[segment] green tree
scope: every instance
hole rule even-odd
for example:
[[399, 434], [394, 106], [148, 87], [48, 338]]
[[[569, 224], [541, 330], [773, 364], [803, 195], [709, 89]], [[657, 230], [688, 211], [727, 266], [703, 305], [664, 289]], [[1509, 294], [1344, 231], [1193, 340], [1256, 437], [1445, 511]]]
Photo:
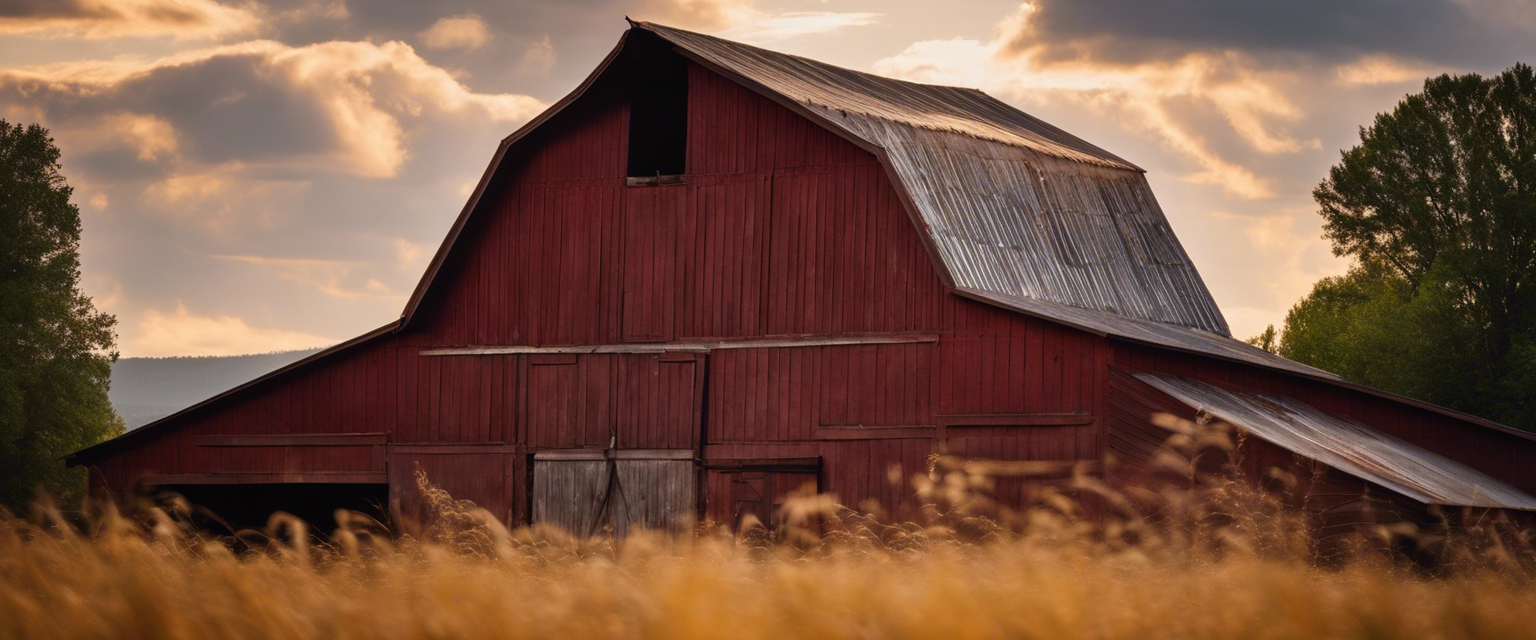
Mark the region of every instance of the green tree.
[[1409, 96], [1360, 131], [1360, 144], [1346, 151], [1314, 193], [1336, 255], [1356, 257], [1357, 265], [1348, 275], [1323, 280], [1287, 315], [1279, 353], [1364, 383], [1534, 430], [1536, 311], [1536, 74], [1529, 65], [1517, 64], [1497, 76], [1444, 75], [1426, 80], [1423, 91]]
[[79, 210], [69, 202], [72, 191], [58, 171], [60, 153], [43, 127], [12, 125], [0, 119], [0, 504], [15, 511], [26, 507], [41, 489], [64, 501], [78, 500], [84, 489], [84, 474], [64, 468], [63, 455], [123, 432], [122, 422], [114, 413], [107, 397], [111, 364], [115, 359], [115, 317], [97, 311], [79, 288], [80, 271], [78, 249], [81, 227]]

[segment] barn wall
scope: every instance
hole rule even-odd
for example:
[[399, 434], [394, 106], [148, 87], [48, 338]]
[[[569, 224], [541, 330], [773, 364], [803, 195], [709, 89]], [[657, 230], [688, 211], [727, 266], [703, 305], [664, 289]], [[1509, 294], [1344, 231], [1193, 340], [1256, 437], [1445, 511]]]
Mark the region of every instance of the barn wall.
[[623, 175], [627, 119], [624, 100], [597, 100], [545, 125], [543, 142], [514, 151], [482, 205], [484, 212], [460, 237], [460, 249], [438, 276], [443, 286], [424, 301], [421, 326], [406, 342], [421, 345], [552, 345], [796, 334], [929, 330], [939, 327], [947, 298], [941, 280], [877, 158], [775, 103], [695, 66], [690, 67], [689, 120], [690, 173], [682, 185], [626, 187]]
[[1278, 393], [1292, 397], [1330, 414], [1348, 417], [1500, 479], [1527, 493], [1536, 492], [1536, 469], [1529, 461], [1536, 458], [1536, 441], [1364, 393], [1256, 368], [1197, 356], [1136, 345], [1116, 343], [1113, 362], [1120, 367], [1184, 376], [1237, 391]]

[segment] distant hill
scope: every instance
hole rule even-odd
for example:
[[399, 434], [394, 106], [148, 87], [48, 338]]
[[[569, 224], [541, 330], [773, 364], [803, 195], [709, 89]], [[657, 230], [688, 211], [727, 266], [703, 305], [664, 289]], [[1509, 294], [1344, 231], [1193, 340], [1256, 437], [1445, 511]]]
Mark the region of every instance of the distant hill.
[[317, 353], [320, 349], [237, 356], [138, 358], [121, 358], [113, 365], [109, 399], [130, 430], [142, 426], [276, 369]]

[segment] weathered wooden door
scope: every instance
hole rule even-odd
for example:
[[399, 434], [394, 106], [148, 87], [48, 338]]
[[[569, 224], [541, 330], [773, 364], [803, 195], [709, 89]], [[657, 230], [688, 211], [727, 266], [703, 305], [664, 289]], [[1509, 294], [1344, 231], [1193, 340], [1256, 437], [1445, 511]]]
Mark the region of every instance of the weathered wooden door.
[[621, 538], [636, 529], [683, 531], [692, 524], [697, 506], [696, 470], [693, 450], [573, 450], [541, 452], [535, 455], [533, 485], [533, 522], [552, 524], [579, 536], [609, 533]]
[[[580, 402], [550, 404], [550, 410], [529, 410], [529, 434], [543, 434], [536, 442], [558, 446], [540, 450], [534, 455], [530, 514], [532, 522], [554, 525], [581, 536], [608, 532], [621, 537], [633, 529], [675, 529], [689, 525], [697, 515], [697, 464], [701, 435], [704, 353], [581, 354], [565, 364], [570, 397], [585, 399]], [[543, 407], [531, 397], [530, 406]], [[584, 402], [595, 409], [580, 410]], [[530, 397], [536, 391], [530, 382]]]
[[766, 468], [745, 469], [735, 474], [732, 485], [732, 497], [734, 501], [733, 521], [737, 527], [741, 526], [745, 517], [751, 515], [762, 525], [771, 529], [779, 526], [782, 507], [786, 499], [793, 493], [809, 485], [813, 493], [818, 489], [818, 473], [814, 470], [801, 468], [787, 469]]

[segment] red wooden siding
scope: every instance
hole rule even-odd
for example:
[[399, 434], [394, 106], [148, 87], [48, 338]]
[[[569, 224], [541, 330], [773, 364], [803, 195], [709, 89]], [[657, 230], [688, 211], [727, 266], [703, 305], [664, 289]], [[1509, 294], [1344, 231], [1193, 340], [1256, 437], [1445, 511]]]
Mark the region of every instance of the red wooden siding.
[[623, 271], [623, 341], [666, 341], [674, 337], [677, 293], [680, 288], [679, 267], [679, 228], [686, 191], [682, 185], [628, 188], [625, 193]]
[[737, 174], [777, 170], [867, 163], [869, 155], [851, 143], [768, 99], [698, 65], [689, 64], [689, 113], [688, 166], [690, 175]]
[[389, 481], [391, 488], [391, 511], [415, 523], [428, 524], [435, 514], [417, 488], [415, 474], [418, 469], [422, 471], [430, 484], [445, 491], [456, 500], [468, 500], [486, 509], [501, 521], [521, 521], [525, 513], [526, 456], [510, 453], [506, 447], [449, 445], [445, 446], [417, 446], [395, 447], [390, 454]]
[[670, 354], [666, 355], [625, 355], [621, 361], [618, 380], [617, 447], [639, 449], [696, 449], [700, 443], [700, 423], [703, 400], [702, 355]]
[[[940, 325], [948, 296], [900, 200], [874, 156], [768, 100], [722, 80], [693, 82], [690, 95], [690, 161], [699, 173], [674, 186], [625, 187], [622, 173], [563, 172], [550, 167], [581, 166], [577, 157], [592, 150], [557, 135], [562, 121], [548, 123], [553, 142], [519, 153], [530, 157], [511, 162], [503, 183], [481, 205], [489, 210], [461, 238], [461, 251], [444, 265], [443, 287], [424, 302], [425, 324], [408, 342], [423, 345], [577, 344], [667, 340], [672, 338], [930, 330]], [[764, 138], [778, 141], [776, 150], [761, 158], [737, 157], [726, 137], [735, 117], [720, 110], [745, 103]], [[608, 137], [603, 154], [623, 154], [623, 127], [588, 125], [570, 135]], [[601, 103], [592, 117], [605, 122], [623, 115], [622, 103]], [[718, 100], [708, 94], [727, 88], [735, 92]]]
[[[527, 412], [526, 430], [521, 440], [531, 447], [571, 448], [576, 447], [606, 447], [610, 439], [614, 417], [613, 381], [615, 374], [615, 356], [595, 355], [535, 355], [526, 357], [527, 384], [525, 388]], [[450, 360], [476, 358], [440, 358]]]

